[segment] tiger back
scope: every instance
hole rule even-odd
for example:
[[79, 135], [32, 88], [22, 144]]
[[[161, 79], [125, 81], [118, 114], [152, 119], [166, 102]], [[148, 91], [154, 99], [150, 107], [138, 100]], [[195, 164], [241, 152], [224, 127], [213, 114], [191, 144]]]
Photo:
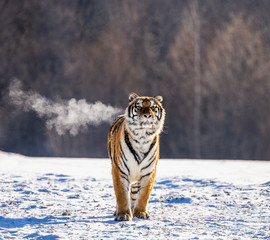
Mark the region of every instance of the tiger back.
[[115, 221], [128, 221], [135, 217], [146, 219], [150, 217], [146, 210], [147, 204], [152, 190], [156, 173], [156, 167], [159, 157], [159, 136], [163, 128], [165, 117], [165, 111], [161, 104], [163, 99], [161, 96], [149, 97], [139, 96], [132, 92], [129, 96], [129, 103], [124, 115], [118, 116], [113, 123], [110, 129], [108, 137], [108, 151], [112, 166], [112, 175], [117, 207], [116, 206]]

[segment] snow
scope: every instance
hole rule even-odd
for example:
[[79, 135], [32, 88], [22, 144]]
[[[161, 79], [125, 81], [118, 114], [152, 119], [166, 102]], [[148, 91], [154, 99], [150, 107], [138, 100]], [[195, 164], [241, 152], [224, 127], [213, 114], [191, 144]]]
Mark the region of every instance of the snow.
[[111, 177], [111, 167], [109, 159], [81, 159], [59, 158], [32, 158], [10, 153], [0, 152], [0, 189], [1, 193], [0, 208], [0, 239], [143, 239], [270, 239], [270, 162], [261, 161], [209, 160], [159, 160], [155, 185], [148, 204], [149, 220], [134, 219], [129, 222], [115, 222], [113, 215], [115, 208], [115, 201]]

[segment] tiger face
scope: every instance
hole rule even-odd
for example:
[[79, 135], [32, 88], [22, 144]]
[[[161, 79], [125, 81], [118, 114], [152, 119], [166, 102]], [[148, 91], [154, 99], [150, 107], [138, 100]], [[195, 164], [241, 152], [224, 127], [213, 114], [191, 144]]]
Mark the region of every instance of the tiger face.
[[163, 99], [162, 96], [148, 97], [143, 97], [145, 96], [140, 97], [136, 94], [132, 92], [129, 96], [129, 105], [126, 110], [126, 117], [127, 123], [133, 131], [134, 130], [141, 130], [146, 129], [155, 131], [163, 127], [164, 119], [165, 112], [161, 104]]

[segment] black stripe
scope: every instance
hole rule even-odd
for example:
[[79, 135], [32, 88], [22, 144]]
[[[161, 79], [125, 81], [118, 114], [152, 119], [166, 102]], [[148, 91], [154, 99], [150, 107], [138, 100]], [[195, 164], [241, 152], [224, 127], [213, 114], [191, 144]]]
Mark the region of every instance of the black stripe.
[[[138, 136], [140, 134], [135, 132], [136, 131], [131, 130], [131, 131], [134, 136]], [[141, 139], [141, 138], [140, 137], [140, 139]]]
[[140, 164], [139, 157], [138, 155], [132, 146], [131, 142], [130, 141], [128, 135], [128, 133], [125, 129], [125, 142], [127, 145], [130, 151], [133, 155], [137, 163]]
[[111, 159], [111, 144], [109, 142], [108, 147], [108, 152]]
[[[117, 166], [118, 165], [117, 160], [115, 156], [116, 149], [116, 145], [114, 143], [113, 147], [113, 151], [112, 149], [113, 155], [113, 159], [112, 159], [114, 164]], [[111, 144], [111, 143], [110, 142], [110, 144]]]
[[117, 166], [119, 170], [121, 173], [122, 174], [126, 176], [128, 179], [128, 175], [118, 166]]
[[131, 104], [128, 108], [128, 113], [129, 117], [133, 119], [135, 115], [136, 117], [137, 115], [136, 114], [134, 115], [133, 111], [135, 107], [132, 105]]
[[123, 122], [124, 121], [124, 117], [120, 117], [122, 118], [119, 118], [117, 122], [116, 122], [112, 131], [113, 134], [116, 130], [120, 129], [119, 128]]
[[154, 134], [156, 132], [154, 131], [150, 132], [146, 132], [146, 135], [150, 136]]
[[151, 161], [147, 166], [142, 168], [141, 170], [142, 172], [145, 168], [146, 169], [151, 166], [153, 162], [154, 162], [156, 157], [154, 153], [154, 159], [152, 156], [151, 160], [152, 158], [153, 160], [152, 159]]
[[161, 110], [163, 109], [159, 107], [157, 110], [156, 114], [155, 114], [158, 120], [160, 120], [162, 115], [163, 110]]
[[127, 161], [127, 160], [123, 151], [122, 146], [120, 143], [120, 154], [123, 155], [125, 161]]
[[156, 136], [150, 146], [148, 152], [144, 154], [144, 157], [145, 159], [153, 148], [157, 141], [157, 136]]
[[155, 114], [158, 120], [160, 120], [160, 109], [158, 107], [156, 114]]
[[139, 144], [140, 142], [132, 137], [133, 136], [130, 136], [132, 140]]
[[127, 160], [123, 151], [122, 152], [122, 148], [120, 144], [120, 153], [123, 160], [124, 161], [120, 161], [123, 162], [123, 163], [129, 174], [130, 176], [130, 170], [127, 165], [127, 163], [126, 165]]
[[118, 164], [115, 157], [113, 159], [114, 164], [117, 166]]
[[129, 183], [129, 182], [128, 178], [123, 175], [119, 175], [124, 179]]
[[117, 124], [120, 120], [122, 122], [125, 118], [125, 116], [123, 115], [121, 115], [117, 117], [112, 124], [110, 128], [110, 132], [114, 130], [113, 129]]
[[137, 194], [139, 192], [137, 191], [131, 191], [131, 194]]
[[120, 118], [117, 118], [114, 122], [112, 126], [112, 127], [111, 131], [112, 129], [112, 133], [116, 131], [114, 130], [116, 130], [119, 123]]
[[158, 152], [157, 149], [156, 149], [152, 156], [151, 155], [151, 159], [150, 157], [148, 161], [149, 163], [154, 157], [154, 159], [158, 156]]
[[134, 126], [139, 125], [137, 123], [128, 119], [127, 121], [129, 125], [133, 125]]
[[144, 175], [140, 178], [140, 182], [144, 177], [151, 175], [152, 173], [152, 171]]
[[130, 198], [134, 201], [136, 201], [138, 199]]
[[160, 108], [159, 118], [158, 118], [160, 121], [163, 111], [163, 110], [164, 109]]
[[128, 175], [130, 175], [130, 171], [125, 162], [123, 161], [121, 161], [121, 166], [122, 168], [124, 164], [124, 166], [128, 172]]
[[130, 170], [125, 162], [123, 162], [125, 166], [128, 171], [128, 172], [130, 176]]
[[129, 106], [128, 111], [129, 117], [132, 118], [131, 114], [131, 110], [132, 106]]

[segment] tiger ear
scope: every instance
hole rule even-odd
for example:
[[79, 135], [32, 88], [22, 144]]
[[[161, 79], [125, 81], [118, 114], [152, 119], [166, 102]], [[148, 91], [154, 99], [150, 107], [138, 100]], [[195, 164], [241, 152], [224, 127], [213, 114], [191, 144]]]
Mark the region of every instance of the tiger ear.
[[135, 93], [130, 93], [129, 96], [129, 102], [133, 101], [134, 99], [138, 97], [139, 96]]
[[162, 103], [163, 99], [164, 98], [160, 95], [158, 95], [154, 96], [155, 99], [161, 103]]

